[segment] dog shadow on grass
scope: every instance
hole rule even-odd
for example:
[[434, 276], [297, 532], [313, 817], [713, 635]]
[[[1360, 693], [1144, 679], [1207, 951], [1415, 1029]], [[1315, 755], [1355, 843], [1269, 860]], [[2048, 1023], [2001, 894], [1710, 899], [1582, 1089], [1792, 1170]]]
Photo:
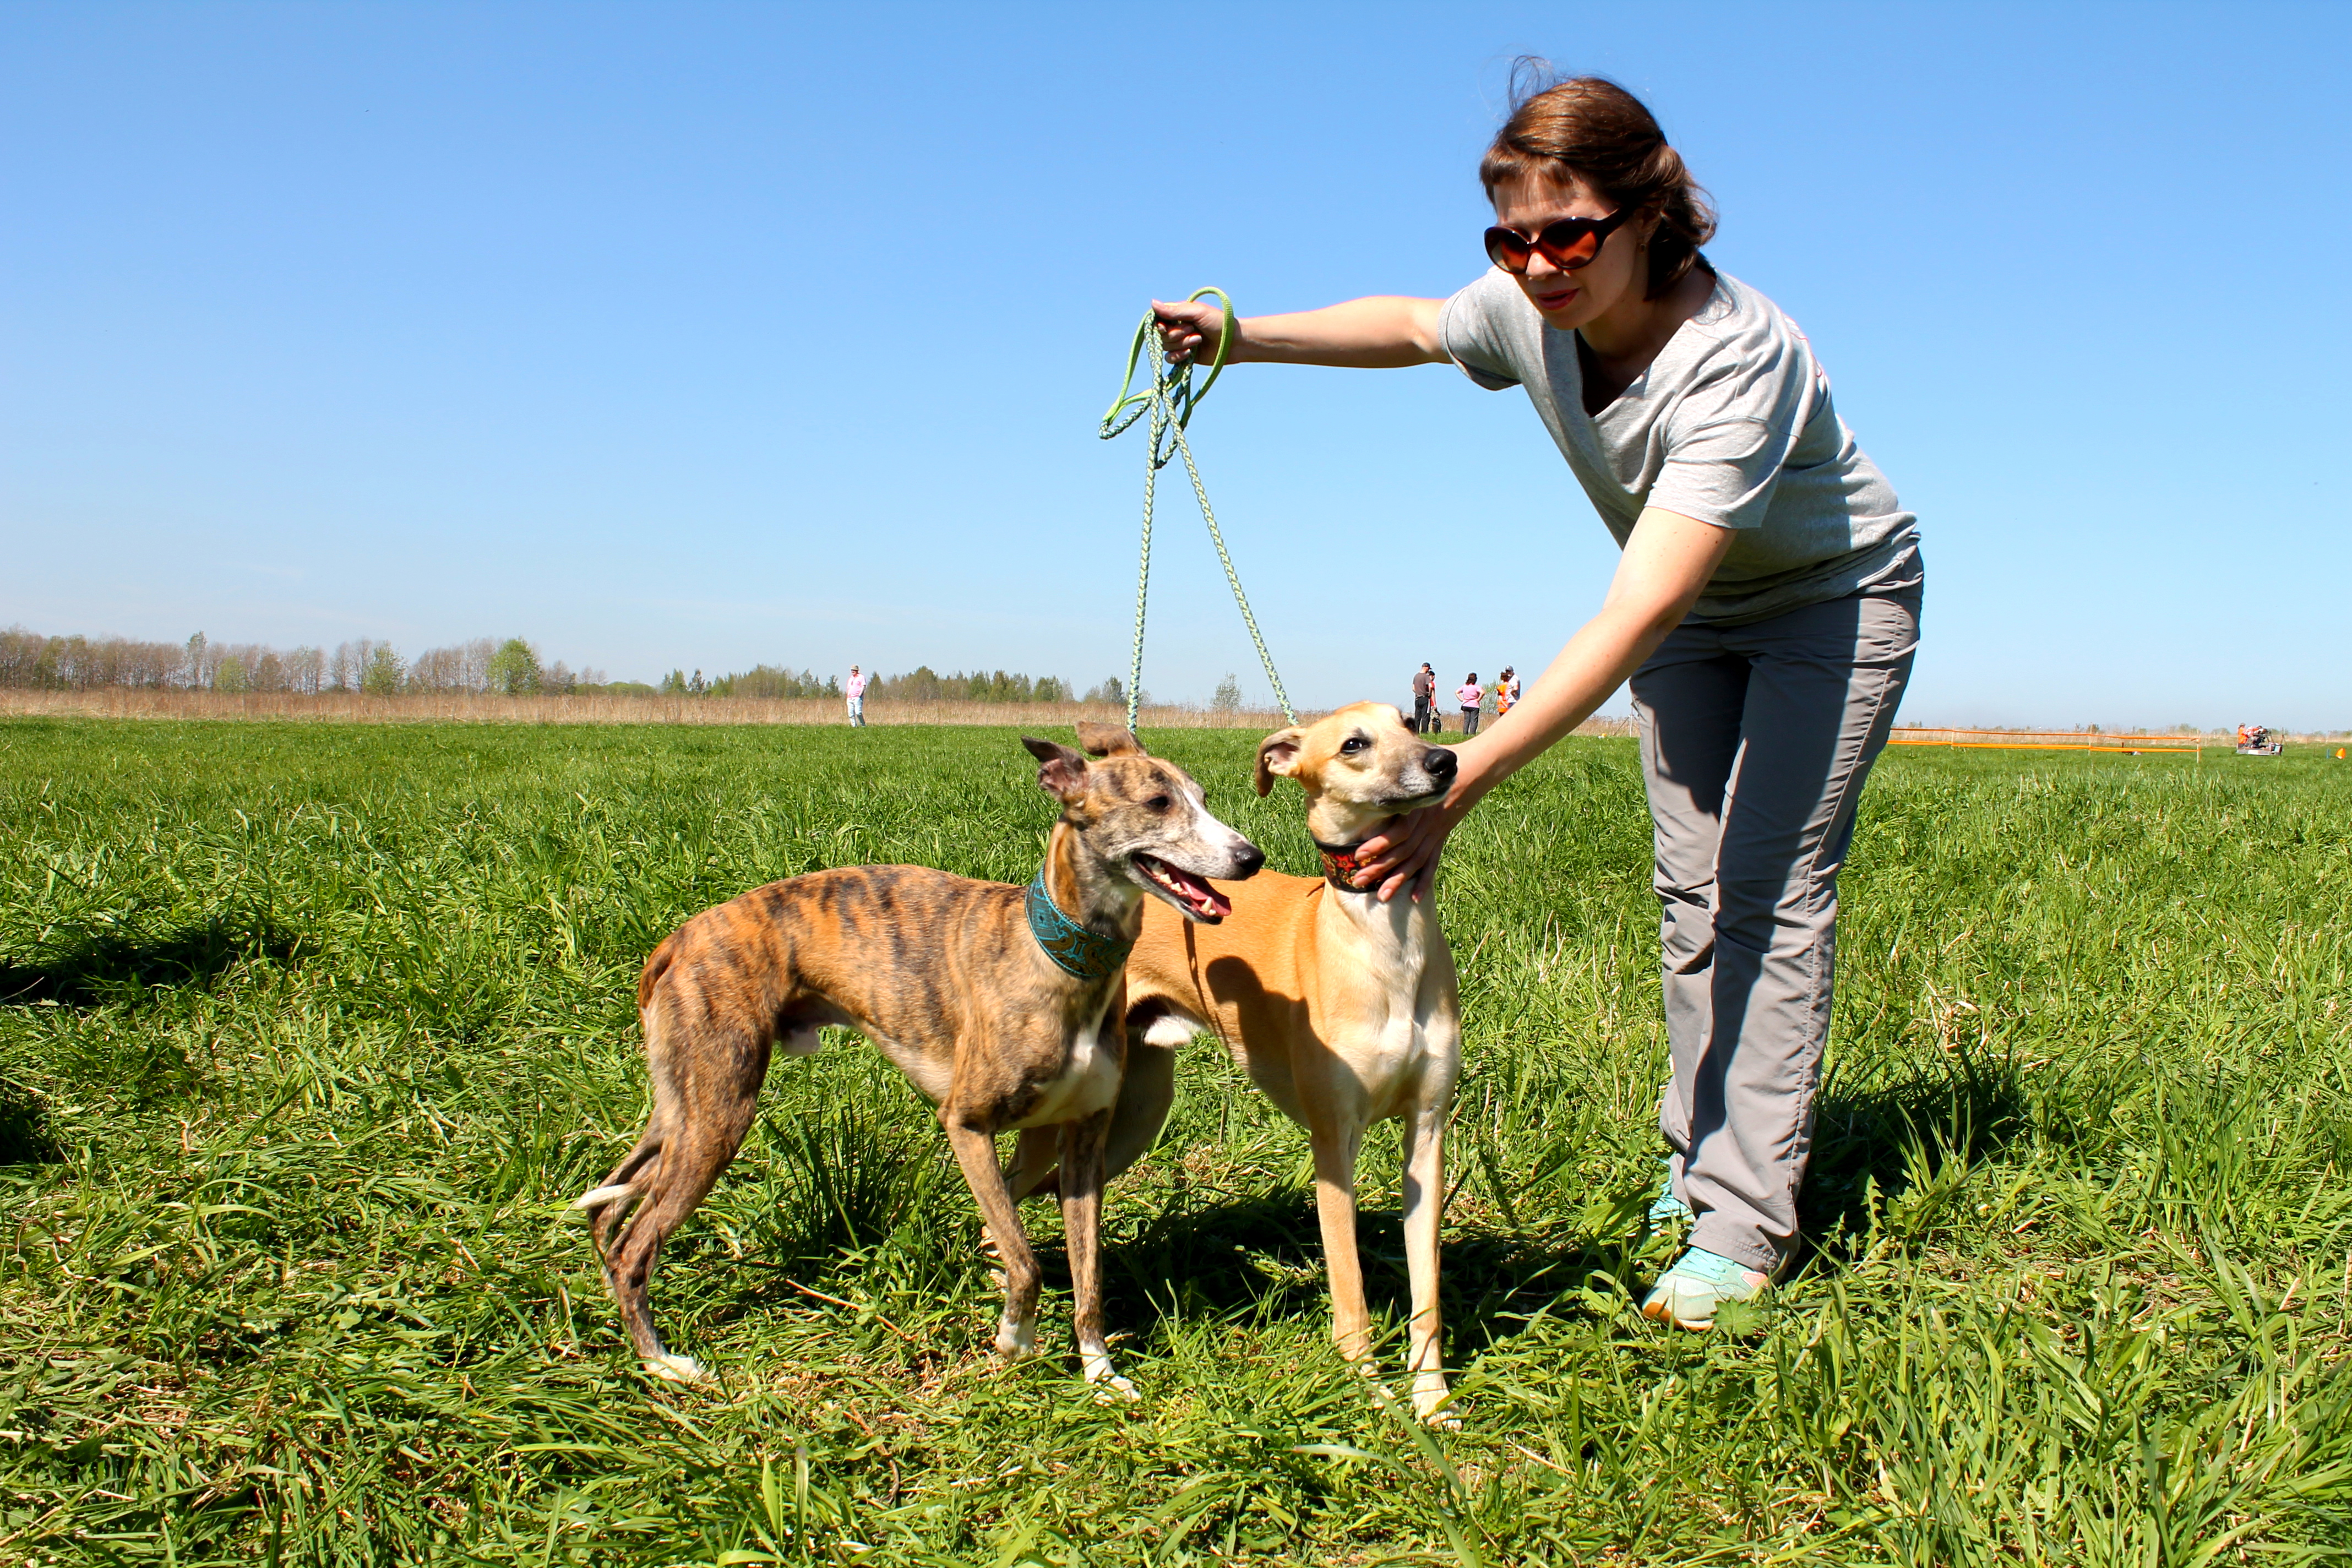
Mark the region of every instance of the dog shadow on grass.
[[231, 914], [197, 921], [184, 921], [150, 932], [128, 925], [75, 933], [30, 961], [0, 962], [0, 1007], [50, 1005], [79, 1008], [144, 1000], [156, 989], [207, 984], [238, 962], [257, 959], [284, 963], [297, 955], [299, 941], [267, 919], [255, 920]]
[[[706, 1309], [706, 1325], [805, 1300], [806, 1288], [861, 1296], [898, 1286], [918, 1291], [993, 1294], [960, 1176], [923, 1127], [852, 1099], [804, 1115], [763, 1117], [756, 1162], [768, 1167], [760, 1199], [738, 1206], [721, 1199], [713, 1220], [734, 1225], [741, 1249], [730, 1283]], [[1139, 1193], [1115, 1183], [1103, 1258], [1105, 1310], [1111, 1323], [1150, 1346], [1183, 1323], [1300, 1319], [1328, 1329], [1331, 1304], [1319, 1226], [1310, 1191], [1288, 1183], [1254, 1193]], [[1441, 1283], [1450, 1357], [1459, 1362], [1517, 1333], [1527, 1319], [1601, 1272], [1623, 1274], [1624, 1250], [1608, 1238], [1561, 1232], [1525, 1235], [1477, 1230], [1446, 1236]], [[1395, 1206], [1360, 1209], [1357, 1239], [1374, 1315], [1401, 1325], [1409, 1316], [1410, 1290], [1401, 1212]], [[1050, 1291], [1069, 1289], [1069, 1265], [1049, 1197], [1024, 1205], [1023, 1218]], [[677, 1244], [680, 1265], [699, 1247], [716, 1258], [725, 1248], [698, 1226]]]
[[46, 1103], [33, 1091], [5, 1078], [0, 1078], [0, 1167], [47, 1164], [59, 1162], [64, 1156], [49, 1128]]
[[[778, 1186], [744, 1231], [745, 1255], [761, 1263], [736, 1282], [721, 1318], [794, 1300], [800, 1288], [771, 1276], [788, 1275], [827, 1289], [845, 1255], [882, 1263], [911, 1248], [928, 1289], [990, 1290], [960, 1176], [919, 1120], [850, 1099], [803, 1116], [766, 1118], [762, 1135]], [[1141, 1191], [1114, 1183], [1103, 1258], [1108, 1319], [1148, 1346], [1186, 1322], [1300, 1319], [1328, 1325], [1331, 1304], [1321, 1236], [1310, 1189], [1279, 1181], [1262, 1192]], [[1946, 1071], [1848, 1087], [1832, 1081], [1821, 1095], [1802, 1213], [1801, 1269], [1839, 1269], [1861, 1253], [1878, 1221], [1911, 1194], [1910, 1223], [1931, 1223], [1935, 1184], [1999, 1153], [2031, 1128], [2026, 1099], [2013, 1066], [1961, 1058]], [[1610, 1316], [1612, 1297], [1632, 1295], [1664, 1257], [1641, 1216], [1651, 1196], [1645, 1190], [1581, 1223], [1527, 1227], [1450, 1226], [1444, 1242], [1441, 1287], [1449, 1363], [1459, 1366], [1520, 1334], [1534, 1315]], [[1359, 1210], [1358, 1245], [1374, 1316], [1397, 1326], [1408, 1318], [1410, 1295], [1401, 1212], [1392, 1205]], [[1050, 1290], [1068, 1289], [1068, 1266], [1048, 1198], [1022, 1210]]]

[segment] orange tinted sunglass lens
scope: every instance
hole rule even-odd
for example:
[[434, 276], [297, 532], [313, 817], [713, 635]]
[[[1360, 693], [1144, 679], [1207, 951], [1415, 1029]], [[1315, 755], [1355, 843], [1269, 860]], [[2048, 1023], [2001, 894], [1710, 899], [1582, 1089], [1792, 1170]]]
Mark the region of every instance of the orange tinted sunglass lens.
[[1561, 223], [1546, 229], [1536, 243], [1550, 261], [1563, 268], [1580, 268], [1592, 260], [1600, 247], [1600, 237], [1589, 225], [1582, 226], [1563, 243], [1559, 232], [1570, 226]]
[[1532, 240], [1514, 230], [1499, 226], [1489, 228], [1486, 235], [1486, 251], [1494, 264], [1517, 274], [1526, 272], [1533, 253], [1539, 251], [1554, 266], [1563, 269], [1575, 269], [1589, 264], [1596, 256], [1605, 236], [1603, 227], [1613, 227], [1617, 220], [1613, 217], [1599, 220], [1575, 218], [1559, 220], [1547, 226]]
[[1512, 272], [1525, 271], [1529, 260], [1531, 252], [1528, 240], [1514, 231], [1497, 226], [1488, 228], [1485, 237], [1486, 252], [1494, 264]]

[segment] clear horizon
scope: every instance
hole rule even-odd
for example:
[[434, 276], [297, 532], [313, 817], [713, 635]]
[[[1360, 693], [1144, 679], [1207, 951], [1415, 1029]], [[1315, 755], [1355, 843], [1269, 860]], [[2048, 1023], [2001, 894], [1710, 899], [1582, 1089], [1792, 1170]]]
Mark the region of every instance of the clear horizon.
[[[2333, 201], [2352, 116], [2338, 84], [2352, 15], [2332, 5], [1790, 8], [1535, 21], [1503, 6], [1210, 9], [1187, 27], [1085, 10], [369, 6], [89, 5], [0, 13], [0, 344], [13, 373], [0, 383], [0, 620], [47, 634], [326, 646], [366, 636], [415, 653], [482, 636], [529, 637], [552, 658], [650, 683], [677, 669], [1007, 669], [1090, 686], [1128, 668], [1140, 454], [1093, 436], [1143, 301], [1218, 282], [1251, 314], [1379, 292], [1451, 293], [1482, 269], [1475, 165], [1517, 53], [1617, 77], [1650, 102], [1722, 209], [1713, 259], [1786, 308], [1832, 370], [1841, 413], [1920, 519], [1931, 577], [1909, 722], [2338, 730], [2352, 724], [2339, 591], [2352, 569], [2336, 467], [2348, 330], [2321, 301], [2352, 223]], [[1601, 599], [1615, 552], [1520, 395], [1481, 394], [1450, 368], [1369, 373], [1243, 366], [1224, 378], [1193, 427], [1205, 480], [1284, 679], [1301, 707], [1401, 698], [1412, 668], [1538, 670]], [[1271, 700], [1180, 474], [1163, 474], [1145, 686], [1199, 701], [1230, 670], [1254, 706]]]

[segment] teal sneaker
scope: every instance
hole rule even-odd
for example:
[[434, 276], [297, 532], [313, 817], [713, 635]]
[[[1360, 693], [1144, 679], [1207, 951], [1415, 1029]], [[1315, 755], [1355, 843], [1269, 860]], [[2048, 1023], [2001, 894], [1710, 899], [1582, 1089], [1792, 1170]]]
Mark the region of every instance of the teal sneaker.
[[1675, 1194], [1671, 1172], [1671, 1158], [1663, 1158], [1660, 1163], [1667, 1167], [1666, 1173], [1662, 1176], [1658, 1195], [1647, 1211], [1648, 1223], [1654, 1229], [1678, 1223], [1686, 1224], [1694, 1220], [1694, 1213], [1685, 1201]]
[[1712, 1328], [1718, 1306], [1729, 1302], [1752, 1302], [1761, 1296], [1770, 1281], [1767, 1273], [1745, 1268], [1734, 1260], [1708, 1251], [1691, 1247], [1661, 1277], [1640, 1308], [1645, 1319], [1697, 1331]]

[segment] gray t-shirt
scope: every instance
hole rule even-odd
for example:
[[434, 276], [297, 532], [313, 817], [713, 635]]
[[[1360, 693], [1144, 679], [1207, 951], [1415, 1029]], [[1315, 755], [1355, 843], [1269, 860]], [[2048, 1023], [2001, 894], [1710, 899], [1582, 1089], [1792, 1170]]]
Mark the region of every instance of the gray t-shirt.
[[1622, 548], [1644, 507], [1656, 507], [1740, 531], [1692, 611], [1692, 619], [1722, 625], [1753, 621], [1865, 590], [1897, 591], [1919, 581], [1916, 521], [1832, 409], [1829, 383], [1801, 331], [1765, 297], [1724, 274], [1699, 311], [1679, 328], [1646, 372], [1596, 416], [1584, 413], [1576, 334], [1548, 328], [1511, 276], [1496, 268], [1444, 301], [1440, 319], [1443, 345], [1474, 382], [1493, 391], [1520, 384]]

